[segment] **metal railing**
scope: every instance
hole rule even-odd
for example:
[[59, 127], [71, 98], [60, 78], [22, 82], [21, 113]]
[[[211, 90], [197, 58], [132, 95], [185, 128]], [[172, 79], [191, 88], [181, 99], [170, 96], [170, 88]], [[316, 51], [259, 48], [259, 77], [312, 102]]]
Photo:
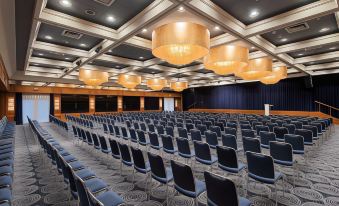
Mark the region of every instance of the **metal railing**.
[[329, 113], [329, 115], [333, 117], [333, 111], [335, 111], [339, 112], [339, 108], [334, 107], [330, 105], [317, 101], [315, 101], [316, 107], [317, 107], [319, 112], [323, 112], [321, 111], [322, 107], [328, 108], [327, 109]]

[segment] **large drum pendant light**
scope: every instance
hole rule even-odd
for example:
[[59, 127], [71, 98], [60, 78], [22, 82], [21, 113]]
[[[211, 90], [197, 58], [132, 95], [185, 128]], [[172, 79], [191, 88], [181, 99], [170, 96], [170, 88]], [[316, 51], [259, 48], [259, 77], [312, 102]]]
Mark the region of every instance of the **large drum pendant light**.
[[86, 85], [93, 86], [98, 86], [102, 84], [103, 83], [108, 82], [108, 72], [104, 72], [96, 70], [93, 70], [81, 68], [79, 70], [79, 80], [84, 82]]
[[265, 84], [274, 84], [278, 83], [281, 79], [285, 79], [287, 76], [287, 67], [285, 66], [279, 66], [281, 67], [276, 67], [272, 69], [272, 71], [269, 75], [264, 77], [260, 79], [261, 82]]
[[205, 56], [209, 53], [210, 43], [210, 32], [206, 27], [199, 24], [188, 22], [176, 22], [163, 25], [155, 29], [152, 34], [152, 51], [153, 55], [161, 59], [163, 59], [172, 64], [181, 65], [188, 64], [196, 60]]
[[186, 82], [181, 82], [177, 81], [179, 82], [171, 82], [170, 88], [177, 92], [181, 92], [182, 91], [188, 87], [188, 83]]
[[167, 84], [167, 80], [163, 79], [148, 79], [146, 82], [147, 86], [151, 88], [153, 90], [160, 90], [164, 88]]
[[234, 73], [237, 69], [240, 69], [246, 66], [247, 66], [249, 52], [248, 48], [243, 47], [239, 46], [227, 45], [220, 45], [222, 46], [215, 47], [210, 49], [210, 53], [204, 58], [204, 64], [207, 70], [208, 69], [214, 71], [216, 74], [223, 75]]
[[119, 84], [129, 89], [134, 89], [137, 85], [141, 84], [141, 76], [133, 75], [124, 74], [120, 74], [118, 78], [118, 84]]
[[248, 65], [246, 67], [238, 69], [235, 74], [245, 80], [258, 80], [268, 75], [272, 72], [272, 59], [267, 57], [263, 57], [263, 58], [254, 59], [250, 60]]

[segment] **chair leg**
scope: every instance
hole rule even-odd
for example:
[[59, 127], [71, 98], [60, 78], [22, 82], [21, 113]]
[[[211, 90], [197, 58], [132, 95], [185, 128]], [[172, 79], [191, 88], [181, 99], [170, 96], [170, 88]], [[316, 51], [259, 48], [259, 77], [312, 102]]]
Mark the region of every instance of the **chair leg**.
[[274, 186], [275, 184], [275, 205], [277, 206], [277, 187], [275, 182]]

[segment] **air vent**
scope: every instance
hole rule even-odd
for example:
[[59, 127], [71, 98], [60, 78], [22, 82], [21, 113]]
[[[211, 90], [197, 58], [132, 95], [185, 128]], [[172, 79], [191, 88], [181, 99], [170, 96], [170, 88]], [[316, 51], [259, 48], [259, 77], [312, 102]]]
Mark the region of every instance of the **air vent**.
[[68, 30], [64, 30], [62, 33], [62, 37], [63, 36], [74, 39], [80, 39], [83, 35], [83, 34], [76, 32]]
[[114, 0], [93, 0], [96, 2], [102, 4], [106, 6], [110, 6], [116, 1]]
[[309, 29], [309, 25], [305, 22], [303, 23], [298, 24], [288, 27], [286, 27], [285, 30], [289, 33], [293, 33]]

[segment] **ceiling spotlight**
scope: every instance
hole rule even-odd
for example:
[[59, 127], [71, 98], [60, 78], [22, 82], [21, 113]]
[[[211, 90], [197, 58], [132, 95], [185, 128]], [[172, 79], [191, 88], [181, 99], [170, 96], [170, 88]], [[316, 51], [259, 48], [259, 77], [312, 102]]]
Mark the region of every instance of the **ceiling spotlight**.
[[331, 47], [328, 49], [332, 50], [336, 49], [336, 47]]
[[38, 53], [39, 56], [43, 56], [45, 54], [41, 53]]
[[148, 31], [148, 30], [144, 28], [143, 30], [142, 28], [142, 32], [145, 33]]
[[59, 2], [62, 6], [67, 7], [71, 7], [72, 5], [72, 3], [68, 0], [60, 0]]
[[182, 6], [178, 8], [179, 13], [180, 12], [184, 12], [185, 10], [183, 6]]
[[120, 68], [120, 66], [118, 65], [114, 66], [117, 68]]
[[254, 18], [258, 16], [259, 14], [260, 13], [256, 10], [252, 10], [249, 15], [250, 18]]
[[214, 29], [218, 31], [219, 29], [220, 31], [220, 27], [219, 26], [215, 26]]
[[140, 56], [139, 59], [144, 59], [144, 57]]
[[319, 32], [324, 32], [329, 31], [329, 28], [327, 27], [320, 29]]
[[114, 22], [115, 20], [116, 19], [112, 16], [108, 16], [107, 15], [106, 20], [110, 22]]
[[80, 46], [82, 47], [86, 47], [87, 45], [83, 43], [81, 43]]
[[252, 45], [251, 49], [255, 49], [254, 45], [253, 47]]
[[282, 42], [286, 42], [288, 39], [286, 38], [282, 38], [281, 40]]
[[49, 35], [46, 35], [45, 38], [46, 39], [50, 40], [54, 38], [53, 37]]
[[298, 56], [302, 56], [303, 54], [304, 53], [299, 53]]
[[70, 60], [70, 58], [68, 57], [66, 57], [65, 60]]

